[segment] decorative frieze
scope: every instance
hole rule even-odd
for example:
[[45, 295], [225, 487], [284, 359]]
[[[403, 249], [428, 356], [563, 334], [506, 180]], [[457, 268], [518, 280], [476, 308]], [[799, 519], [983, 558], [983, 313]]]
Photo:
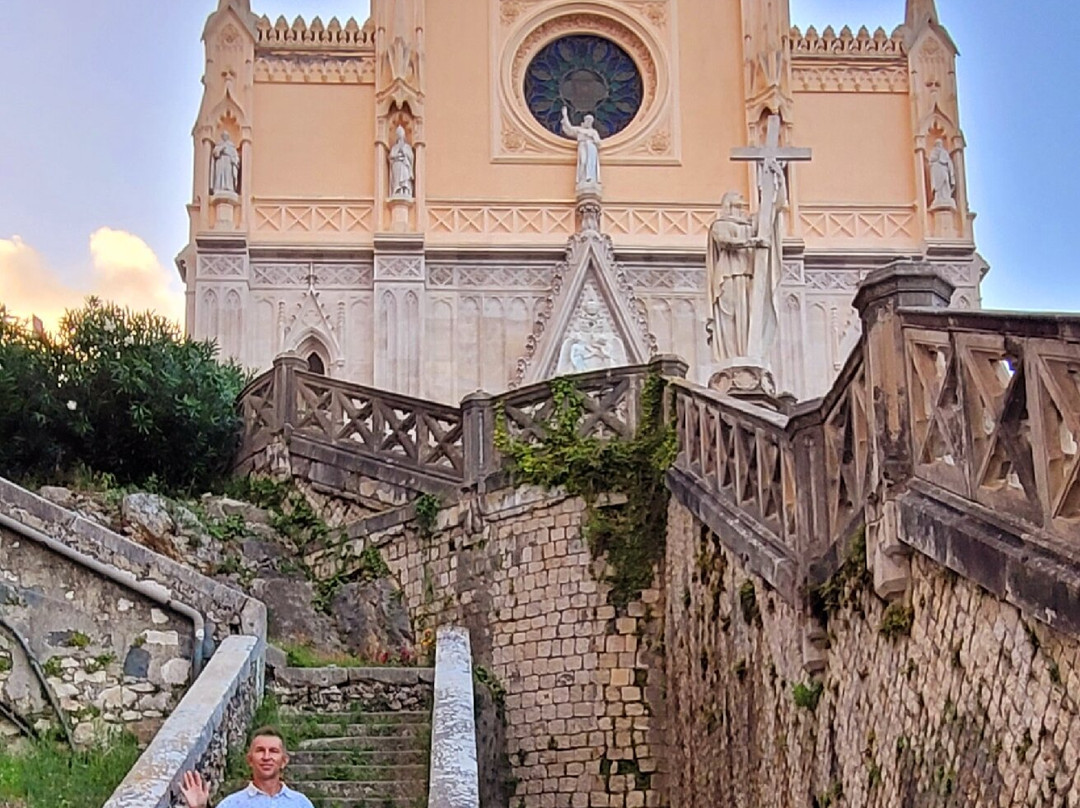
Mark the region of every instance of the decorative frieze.
[[454, 263], [442, 264], [427, 263], [427, 281], [429, 287], [498, 290], [515, 290], [524, 289], [546, 291], [550, 288], [553, 268], [545, 266], [530, 266], [495, 264], [463, 265]]
[[371, 265], [350, 263], [344, 264], [305, 262], [260, 262], [252, 264], [252, 286], [291, 287], [305, 286], [312, 284], [319, 288], [335, 287], [350, 288], [371, 288], [373, 279], [373, 270]]
[[799, 212], [799, 219], [802, 237], [809, 243], [816, 241], [849, 241], [866, 240], [883, 245], [915, 241], [919, 236], [914, 206], [841, 206], [831, 207], [811, 205], [802, 205]]
[[254, 82], [260, 83], [363, 84], [374, 84], [375, 60], [373, 55], [346, 57], [313, 58], [307, 56], [277, 54], [257, 57], [254, 67]]
[[669, 291], [698, 293], [705, 291], [706, 283], [704, 268], [686, 268], [648, 267], [646, 268], [628, 268], [624, 270], [625, 277], [632, 287], [645, 293]]
[[847, 57], [895, 59], [906, 57], [906, 51], [901, 29], [896, 29], [890, 36], [880, 26], [872, 35], [864, 25], [855, 35], [847, 25], [837, 34], [831, 25], [819, 34], [814, 26], [810, 26], [804, 35], [798, 27], [793, 27], [789, 38], [792, 54], [797, 57], [808, 56], [831, 58]]
[[246, 256], [241, 254], [199, 254], [197, 264], [197, 277], [201, 279], [222, 278], [236, 278], [246, 276]]
[[259, 233], [340, 233], [373, 232], [374, 208], [372, 200], [345, 200], [338, 202], [312, 202], [301, 200], [286, 200], [263, 199], [254, 201], [254, 232]]
[[909, 86], [909, 71], [905, 65], [826, 64], [798, 61], [793, 65], [792, 85], [795, 92], [848, 92], [907, 93]]
[[[520, 206], [492, 204], [461, 205], [436, 201], [428, 205], [428, 232], [433, 234], [520, 235], [553, 235], [568, 236], [575, 231], [575, 213], [572, 204]], [[689, 236], [703, 240], [717, 212], [713, 207], [702, 205], [689, 206], [605, 205], [602, 214], [602, 231], [613, 236]]]
[[376, 255], [374, 275], [376, 281], [420, 281], [424, 279], [424, 260], [422, 256], [416, 255]]

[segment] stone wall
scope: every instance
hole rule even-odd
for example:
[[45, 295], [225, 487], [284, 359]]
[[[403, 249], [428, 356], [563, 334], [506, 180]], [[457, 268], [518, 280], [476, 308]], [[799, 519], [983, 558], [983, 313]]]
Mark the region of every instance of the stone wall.
[[107, 802], [103, 808], [170, 808], [184, 803], [178, 791], [185, 771], [196, 769], [216, 788], [224, 778], [229, 748], [244, 745], [252, 716], [262, 695], [265, 643], [260, 637], [234, 636], [227, 639]]
[[594, 561], [580, 531], [585, 505], [579, 500], [528, 488], [502, 490], [443, 509], [432, 536], [422, 535], [412, 523], [354, 540], [349, 554], [355, 556], [370, 543], [378, 546], [402, 588], [419, 632], [445, 623], [469, 627], [475, 664], [486, 668], [505, 689], [506, 742], [511, 771], [510, 806], [554, 808], [565, 806], [610, 806], [614, 808], [661, 805], [661, 782], [657, 772], [662, 736], [658, 723], [663, 702], [658, 661], [660, 591], [647, 589], [640, 600], [619, 611], [608, 602], [608, 585], [601, 582], [606, 564]]
[[[195, 638], [191, 621], [124, 586], [100, 576], [8, 530], [0, 529], [0, 595], [4, 621], [27, 642], [33, 659], [39, 664], [78, 742], [85, 742], [122, 723], [148, 741], [189, 684]], [[27, 656], [9, 631], [0, 629], [0, 698], [39, 730], [58, 721]], [[15, 731], [15, 727], [0, 720], [0, 735]]]
[[274, 669], [267, 681], [267, 692], [273, 695], [281, 706], [308, 712], [377, 711], [417, 711], [431, 709], [434, 672], [429, 668], [341, 668], [337, 667], [309, 668], [284, 667]]
[[723, 804], [748, 807], [871, 806], [906, 808], [935, 805], [1072, 806], [1080, 797], [1077, 763], [1080, 756], [1080, 641], [1051, 629], [920, 554], [911, 559], [911, 583], [906, 598], [891, 606], [873, 595], [856, 563], [841, 571], [821, 612], [827, 619], [829, 665], [816, 684], [803, 672], [798, 614], [675, 501], [669, 510], [665, 644], [668, 685], [670, 804], [675, 808]]

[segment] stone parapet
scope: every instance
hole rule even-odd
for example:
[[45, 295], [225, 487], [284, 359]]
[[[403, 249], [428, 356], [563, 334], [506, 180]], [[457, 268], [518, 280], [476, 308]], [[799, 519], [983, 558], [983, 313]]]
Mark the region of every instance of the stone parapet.
[[244, 743], [250, 720], [261, 697], [265, 641], [254, 636], [234, 636], [226, 639], [198, 679], [166, 721], [149, 746], [106, 803], [104, 808], [170, 808], [180, 800], [178, 791], [183, 772], [196, 769], [215, 787], [223, 778], [228, 748]]
[[432, 690], [435, 674], [431, 668], [345, 668], [341, 667], [309, 668], [287, 667], [276, 669], [267, 681], [267, 691], [274, 696], [280, 705], [291, 710], [314, 712], [333, 712], [358, 710], [383, 712], [412, 711], [430, 709], [432, 702]]
[[435, 697], [432, 720], [432, 741], [429, 795], [428, 808], [479, 808], [479, 781], [471, 651], [468, 630], [458, 627], [444, 626], [438, 630], [436, 642]]

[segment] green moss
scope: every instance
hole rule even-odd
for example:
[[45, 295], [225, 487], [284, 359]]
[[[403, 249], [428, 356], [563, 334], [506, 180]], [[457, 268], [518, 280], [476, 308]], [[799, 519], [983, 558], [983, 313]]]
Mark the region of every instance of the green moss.
[[879, 634], [892, 641], [909, 636], [914, 622], [914, 607], [898, 602], [888, 605], [884, 612], [879, 627]]
[[[583, 532], [595, 558], [605, 558], [610, 571], [603, 580], [610, 585], [609, 601], [620, 608], [640, 597], [642, 590], [652, 585], [655, 567], [664, 559], [668, 494], [663, 475], [674, 459], [677, 450], [674, 431], [662, 418], [666, 382], [658, 375], [650, 375], [644, 383], [640, 399], [640, 425], [633, 440], [603, 440], [596, 436], [582, 437], [578, 430], [585, 413], [584, 398], [569, 379], [551, 380], [553, 407], [550, 417], [541, 427], [542, 436], [535, 441], [510, 437], [502, 410], [497, 414], [495, 440], [517, 481], [550, 489], [561, 487], [571, 496], [580, 496], [587, 504]], [[605, 498], [621, 504], [604, 505]]]
[[852, 538], [843, 562], [839, 568], [827, 581], [810, 591], [810, 604], [813, 612], [823, 625], [827, 625], [829, 618], [842, 609], [849, 608], [861, 613], [861, 594], [873, 579], [867, 565], [865, 534], [865, 527], [861, 525]]
[[794, 703], [798, 707], [810, 710], [812, 712], [816, 709], [824, 690], [824, 686], [821, 681], [815, 680], [808, 684], [802, 683], [798, 683], [794, 685], [792, 694]]
[[437, 496], [425, 493], [419, 496], [415, 502], [415, 508], [417, 528], [422, 536], [429, 538], [434, 535], [441, 503]]
[[41, 666], [45, 676], [51, 678], [61, 678], [62, 670], [60, 657], [54, 656], [45, 661]]
[[74, 631], [67, 640], [66, 644], [70, 647], [81, 649], [84, 649], [90, 645], [91, 641], [90, 637], [84, 633], [78, 631]]
[[741, 612], [745, 622], [749, 625], [755, 623], [760, 624], [761, 620], [760, 609], [757, 602], [756, 594], [756, 590], [752, 581], [748, 579], [740, 587], [738, 593]]

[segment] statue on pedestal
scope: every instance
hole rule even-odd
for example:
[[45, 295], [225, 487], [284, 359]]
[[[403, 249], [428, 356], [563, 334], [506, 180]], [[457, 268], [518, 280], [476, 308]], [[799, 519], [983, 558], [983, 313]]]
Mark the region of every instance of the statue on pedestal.
[[754, 220], [745, 214], [745, 202], [740, 194], [731, 190], [722, 197], [720, 214], [710, 227], [706, 261], [707, 269], [707, 285], [711, 301], [712, 315], [708, 327], [714, 360], [718, 362], [748, 355], [756, 251], [769, 246], [756, 238]]
[[211, 196], [222, 194], [236, 196], [239, 192], [240, 156], [228, 133], [224, 132], [212, 152], [210, 190]]
[[415, 162], [415, 152], [406, 140], [404, 127], [398, 126], [396, 130], [396, 141], [391, 148], [389, 153], [390, 193], [391, 199], [406, 199], [410, 200], [414, 198]]
[[952, 158], [945, 146], [942, 139], [937, 139], [933, 148], [927, 157], [929, 168], [930, 184], [933, 195], [931, 206], [931, 210], [947, 209], [955, 209], [956, 172]]
[[567, 137], [576, 138], [578, 144], [576, 178], [576, 188], [578, 192], [587, 191], [596, 191], [601, 186], [600, 177], [599, 148], [601, 140], [599, 133], [594, 127], [594, 119], [592, 115], [585, 115], [581, 126], [574, 126], [570, 121], [567, 108], [562, 108], [562, 131]]

